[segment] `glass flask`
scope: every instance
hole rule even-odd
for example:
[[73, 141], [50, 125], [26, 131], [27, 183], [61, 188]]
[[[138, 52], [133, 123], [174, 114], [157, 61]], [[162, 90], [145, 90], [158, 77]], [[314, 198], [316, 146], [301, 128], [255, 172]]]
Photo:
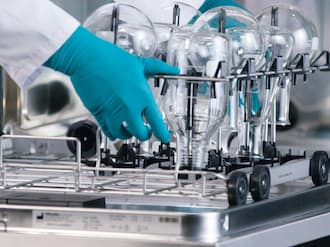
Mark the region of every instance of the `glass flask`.
[[[270, 6], [264, 9], [256, 16], [261, 26], [277, 26], [281, 31], [290, 33], [294, 36], [295, 44], [293, 48], [292, 52], [289, 58], [289, 62], [298, 54], [309, 54], [312, 59], [316, 54], [318, 50], [319, 42], [317, 31], [313, 23], [304, 16], [303, 16], [301, 11], [298, 8], [283, 4], [280, 5], [276, 5]], [[275, 22], [274, 19], [274, 9], [276, 11]]]
[[183, 2], [178, 1], [174, 1], [163, 9], [161, 19], [157, 18], [158, 21], [153, 23], [154, 25], [158, 40], [157, 48], [155, 56], [156, 57], [166, 61], [167, 48], [168, 42], [172, 32], [183, 29], [187, 30], [190, 29], [191, 24], [193, 20], [197, 19], [201, 14], [198, 10], [191, 5]]
[[[207, 164], [206, 154], [209, 140], [222, 123], [226, 112], [228, 91], [228, 83], [225, 81], [216, 83], [205, 80], [200, 81], [181, 78], [167, 81], [168, 86], [164, 98], [163, 110], [164, 110], [167, 122], [176, 136], [177, 142], [177, 156], [176, 169], [182, 168], [193, 169], [204, 169]], [[230, 41], [225, 35], [213, 32], [207, 33], [194, 33], [182, 31], [180, 32], [172, 33], [169, 43], [168, 63], [179, 67], [181, 74], [203, 77], [203, 76], [212, 77], [216, 76], [221, 61], [230, 61]], [[221, 67], [224, 72], [228, 70], [228, 66], [224, 63]]]
[[264, 48], [263, 37], [259, 29], [258, 22], [252, 14], [240, 8], [228, 6], [214, 8], [202, 14], [191, 27], [195, 31], [202, 32], [215, 31], [219, 30], [220, 23], [219, 19], [222, 13], [225, 12], [225, 33], [230, 37], [232, 46], [231, 48], [232, 52], [231, 67], [233, 73], [241, 70], [240, 66], [242, 61], [248, 58], [252, 58], [256, 60], [259, 65], [263, 60], [263, 54]]
[[241, 69], [239, 67], [244, 58], [254, 58], [258, 64], [263, 62], [263, 54], [264, 48], [263, 37], [259, 29], [258, 22], [252, 14], [247, 11], [240, 8], [228, 6], [214, 8], [202, 14], [193, 25], [192, 29], [199, 32], [218, 31], [220, 23], [219, 19], [222, 13], [225, 12], [225, 33], [231, 38], [232, 48], [232, 71], [236, 72]]
[[165, 23], [172, 24], [174, 25], [183, 27], [192, 23], [197, 19], [200, 17], [201, 13], [200, 11], [191, 5], [184, 2], [178, 1], [173, 1], [173, 2], [164, 8], [163, 7], [162, 14], [162, 20], [159, 22]]
[[[256, 17], [262, 26], [267, 26], [274, 25], [282, 31], [290, 33], [293, 35], [295, 43], [293, 47], [291, 55], [288, 59], [291, 66], [295, 66], [298, 62], [293, 60], [300, 54], [309, 54], [310, 59], [313, 59], [317, 54], [319, 43], [318, 35], [314, 24], [304, 16], [302, 14], [300, 10], [292, 6], [281, 4], [283, 5], [274, 5], [264, 9]], [[289, 110], [291, 86], [291, 82], [289, 78], [285, 78], [282, 83], [281, 89], [278, 98], [278, 106], [276, 118], [277, 122], [277, 125], [290, 125], [289, 116]]]
[[[270, 137], [273, 144], [276, 140], [276, 130], [275, 121], [272, 117], [276, 114], [276, 99], [282, 91], [288, 92], [289, 87], [287, 78], [284, 76], [280, 77], [268, 77], [270, 78], [263, 77], [255, 82], [253, 86], [247, 94], [247, 102], [252, 102], [248, 115], [250, 116], [251, 134], [250, 154], [254, 157], [261, 157], [262, 153], [263, 141], [269, 141]], [[281, 30], [278, 27], [263, 27], [264, 40], [266, 45], [265, 56], [266, 61], [263, 69], [268, 72], [275, 61], [275, 59], [280, 58], [282, 62], [282, 68], [285, 68], [294, 46], [294, 38], [292, 34]], [[271, 121], [271, 132], [269, 129], [269, 118]], [[282, 106], [281, 110], [285, 110], [285, 106]]]
[[[167, 61], [168, 42], [172, 33], [182, 30], [187, 31], [185, 32], [191, 31], [191, 25], [192, 21], [198, 18], [201, 14], [198, 10], [191, 5], [178, 1], [174, 1], [164, 6], [163, 5], [162, 16], [157, 18], [156, 17], [157, 22], [153, 23], [157, 36], [158, 43], [157, 44], [157, 48], [155, 52], [155, 57], [164, 61]], [[158, 99], [157, 102], [161, 103], [161, 97], [160, 92], [157, 88], [153, 88], [155, 96]], [[162, 81], [161, 83], [159, 88], [162, 88]]]
[[104, 5], [94, 11], [86, 20], [83, 25], [86, 28], [101, 38], [115, 44], [131, 53], [141, 56], [149, 57], [153, 56], [157, 46], [157, 37], [152, 23], [146, 15], [138, 9], [132, 6], [124, 4], [112, 4], [114, 3]]
[[[251, 115], [246, 111], [253, 109], [255, 102], [253, 101], [258, 93], [255, 89], [255, 84], [251, 85], [251, 89], [249, 86], [247, 81], [240, 81], [235, 78], [232, 82], [232, 90], [231, 94], [235, 97], [230, 97], [229, 108], [231, 120], [230, 128], [238, 130], [239, 142], [239, 147], [246, 146], [249, 141], [249, 125]], [[262, 35], [259, 30], [255, 28], [242, 27], [234, 28], [228, 28], [227, 33], [231, 39], [232, 43], [232, 65], [234, 69], [233, 73], [239, 73], [243, 70], [244, 63], [242, 63], [248, 59], [253, 59], [255, 62], [260, 64], [263, 60], [264, 46]], [[235, 119], [232, 118], [233, 114], [235, 114]], [[251, 101], [248, 97], [252, 96]], [[251, 105], [247, 105], [251, 103]]]
[[254, 59], [259, 66], [258, 67], [264, 64], [264, 52], [265, 48], [264, 45], [263, 36], [260, 30], [255, 28], [243, 27], [236, 28], [231, 28], [226, 30], [226, 34], [231, 38], [232, 50], [232, 67], [236, 72], [241, 70], [242, 61], [249, 59]]
[[[193, 25], [193, 30], [205, 32], [212, 30], [217, 30], [221, 29], [220, 24], [222, 20], [219, 18], [223, 18], [223, 11], [225, 15], [224, 21], [225, 25], [225, 31], [231, 41], [231, 73], [238, 74], [242, 73], [244, 62], [248, 59], [254, 59], [256, 62], [258, 67], [261, 67], [265, 61], [263, 56], [264, 52], [264, 46], [263, 37], [259, 30], [258, 23], [254, 16], [249, 12], [236, 7], [223, 6], [212, 9], [204, 13]], [[230, 140], [233, 133], [241, 132], [242, 128], [243, 120], [240, 116], [239, 109], [243, 105], [240, 105], [243, 96], [239, 95], [238, 86], [238, 80], [234, 78], [230, 82], [228, 112], [224, 124], [219, 132], [217, 143], [218, 147], [217, 148], [222, 150], [224, 154], [237, 152], [237, 147], [230, 151]]]
[[[276, 58], [281, 58], [282, 62], [282, 67], [284, 70], [287, 65], [293, 49], [295, 42], [293, 35], [291, 33], [283, 31], [278, 28], [274, 27], [267, 27], [262, 30], [266, 46], [265, 54], [264, 56], [266, 60], [263, 70], [269, 71], [272, 65]], [[271, 83], [267, 90], [267, 82], [263, 79], [258, 91], [260, 91], [259, 98], [260, 105], [262, 106], [261, 110], [257, 111], [257, 114], [252, 114], [252, 122], [256, 125], [265, 121], [269, 117], [269, 113], [272, 106], [280, 90], [285, 87], [286, 83], [286, 78], [275, 78], [271, 80]]]
[[[313, 23], [300, 13], [303, 13], [297, 8], [287, 5], [274, 5], [262, 10], [257, 16], [263, 26], [275, 25], [283, 31], [289, 32], [293, 35], [295, 42], [292, 52], [289, 58], [290, 66], [295, 66], [298, 61], [293, 61], [298, 54], [309, 54], [310, 59], [314, 58], [318, 50], [319, 42], [317, 31]], [[286, 78], [280, 91], [278, 98], [278, 106], [276, 118], [277, 120], [277, 125], [290, 125], [289, 116], [290, 97], [291, 89], [291, 82], [289, 78]]]
[[162, 23], [153, 23], [157, 37], [157, 48], [155, 52], [155, 57], [164, 61], [168, 60], [167, 59], [168, 42], [170, 38], [172, 32], [175, 32], [181, 30], [180, 27], [177, 26], [172, 24]]
[[226, 14], [226, 29], [236, 27], [257, 27], [258, 23], [254, 16], [249, 12], [240, 8], [231, 6], [222, 6], [220, 7], [212, 8], [204, 13], [197, 19], [193, 25], [193, 29], [196, 31], [205, 31], [205, 32], [213, 30], [214, 31], [219, 29], [219, 14], [224, 10]]
[[[201, 13], [195, 8], [191, 5], [183, 2], [177, 1], [171, 1], [173, 2], [161, 4], [158, 7], [162, 8], [162, 15], [152, 19], [156, 20], [158, 21], [153, 23], [157, 36], [158, 43], [157, 44], [157, 48], [155, 52], [155, 57], [164, 61], [167, 61], [168, 42], [172, 33], [182, 30], [191, 31], [191, 27], [190, 23], [195, 19], [199, 17]], [[153, 88], [154, 95], [157, 100], [157, 104], [161, 105], [163, 100], [160, 89], [163, 87], [163, 80], [161, 80], [159, 88]]]

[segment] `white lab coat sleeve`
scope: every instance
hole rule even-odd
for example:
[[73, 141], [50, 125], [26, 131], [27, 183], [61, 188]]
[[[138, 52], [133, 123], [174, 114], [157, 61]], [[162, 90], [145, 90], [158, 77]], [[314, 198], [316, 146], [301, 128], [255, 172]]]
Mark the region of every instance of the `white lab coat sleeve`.
[[9, 1], [0, 1], [0, 64], [20, 86], [25, 86], [32, 82], [38, 73], [42, 64], [58, 50], [65, 41], [69, 38], [79, 25], [79, 22], [64, 11], [48, 0], [11, 0]]

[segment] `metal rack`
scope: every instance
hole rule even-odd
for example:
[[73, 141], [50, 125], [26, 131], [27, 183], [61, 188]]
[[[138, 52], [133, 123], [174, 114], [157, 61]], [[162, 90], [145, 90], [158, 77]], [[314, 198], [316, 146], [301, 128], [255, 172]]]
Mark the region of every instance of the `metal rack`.
[[[316, 165], [318, 159], [329, 159], [325, 151], [315, 151], [312, 158], [305, 156], [291, 156], [291, 153], [285, 154], [281, 153], [277, 150], [276, 139], [276, 114], [277, 108], [275, 94], [271, 98], [266, 98], [271, 102], [266, 108], [265, 112], [267, 112], [263, 117], [252, 119], [248, 104], [244, 108], [244, 118], [241, 129], [235, 129], [232, 133], [241, 131], [241, 137], [239, 149], [233, 159], [227, 157], [222, 155], [223, 148], [218, 138], [216, 154], [220, 160], [216, 166], [227, 175], [227, 190], [229, 205], [240, 205], [244, 204], [249, 190], [255, 201], [263, 200], [268, 198], [270, 187], [277, 184], [291, 180], [295, 180], [310, 176], [315, 184], [325, 184], [327, 179], [328, 163], [326, 162], [322, 165], [324, 169], [324, 173], [317, 174], [318, 178], [316, 178]], [[328, 71], [330, 68], [330, 53], [327, 51], [323, 51], [311, 62], [309, 54], [298, 54], [284, 67], [284, 62], [282, 57], [276, 57], [272, 59], [264, 69], [257, 70], [256, 60], [252, 58], [244, 59], [238, 67], [241, 68], [238, 72], [227, 75], [219, 72], [223, 66], [225, 62], [219, 62], [216, 70], [217, 72], [214, 77], [205, 77], [187, 74], [188, 75], [161, 75], [156, 77], [155, 86], [160, 86], [160, 79], [164, 79], [161, 93], [163, 96], [171, 83], [179, 79], [196, 84], [205, 82], [220, 83], [236, 82], [235, 90], [239, 89], [243, 97], [249, 97], [247, 91], [251, 89], [257, 80], [264, 84], [266, 91], [265, 95], [270, 95], [272, 84], [276, 84], [278, 89], [284, 87], [283, 80], [289, 77], [294, 86], [297, 82], [297, 77], [302, 76], [304, 81], [307, 79], [308, 75], [317, 71]], [[260, 132], [255, 139], [251, 139], [251, 128], [252, 124], [261, 131], [261, 126], [264, 126], [263, 138]], [[282, 102], [282, 97], [279, 103], [280, 107], [288, 108], [288, 103], [290, 99], [287, 93]], [[237, 115], [237, 109], [233, 107], [229, 116], [231, 122], [231, 115]], [[323, 176], [327, 178], [320, 183], [317, 180]], [[245, 102], [251, 102], [251, 99], [245, 98]], [[287, 177], [288, 180], [283, 181], [281, 177]], [[274, 169], [275, 162], [278, 166]], [[264, 179], [261, 183], [260, 176]], [[288, 109], [283, 111], [288, 113]], [[249, 183], [252, 179], [254, 183]], [[284, 118], [288, 118], [287, 114]], [[250, 180], [246, 177], [250, 176]], [[235, 101], [235, 96], [232, 94]]]
[[[227, 176], [220, 173], [201, 171], [187, 171], [163, 170], [151, 166], [146, 168], [122, 168], [104, 167], [97, 161], [95, 167], [87, 167], [80, 157], [80, 142], [75, 138], [58, 138], [2, 135], [0, 139], [0, 194], [4, 195], [12, 193], [31, 194], [39, 193], [43, 197], [55, 195], [65, 195], [70, 198], [76, 195], [105, 197], [107, 209], [95, 209], [59, 207], [0, 205], [0, 237], [3, 244], [17, 243], [18, 239], [24, 239], [24, 243], [42, 247], [46, 241], [54, 245], [68, 243], [72, 246], [83, 246], [82, 242], [107, 246], [111, 243], [120, 246], [242, 246], [251, 246], [268, 244], [270, 246], [288, 246], [328, 235], [324, 222], [329, 222], [329, 198], [330, 189], [329, 184], [315, 189], [309, 180], [300, 180], [272, 188], [269, 200], [252, 204], [252, 198], [248, 198], [248, 205], [228, 209], [226, 184]], [[36, 150], [30, 147], [19, 152], [15, 147], [15, 141], [33, 143], [37, 141], [47, 143], [48, 148], [54, 145], [65, 145], [68, 140], [77, 144], [76, 154], [66, 153], [53, 153], [48, 149]], [[189, 176], [189, 180], [179, 179], [179, 175]], [[289, 239], [284, 237], [288, 232], [292, 233]], [[293, 234], [301, 231], [305, 234]]]
[[[120, 168], [101, 166], [100, 142], [98, 143], [95, 167], [84, 166], [81, 159], [81, 144], [78, 139], [69, 137], [62, 138], [3, 135], [0, 142], [0, 189], [9, 190], [46, 191], [103, 194], [112, 194], [132, 196], [169, 197], [178, 199], [182, 202], [194, 199], [209, 205], [216, 205], [218, 200], [222, 206], [227, 191], [226, 184], [228, 176], [224, 174], [210, 171], [174, 170], [164, 170], [151, 166], [147, 168]], [[324, 51], [310, 64], [307, 55], [299, 55], [296, 59], [295, 68], [281, 70], [282, 66], [277, 66], [278, 61], [274, 61], [271, 71], [266, 72], [246, 73], [218, 78], [187, 76], [172, 76], [159, 75], [155, 79], [175, 79], [179, 78], [197, 81], [204, 81], [223, 82], [233, 78], [242, 79], [257, 78], [265, 76], [301, 75], [330, 69], [330, 53]], [[75, 142], [76, 150], [75, 156], [69, 153], [63, 154], [33, 154], [29, 150], [19, 154], [9, 146], [4, 144], [6, 141], [10, 143], [16, 140], [53, 142], [64, 146], [68, 141]], [[178, 179], [180, 175], [190, 179]], [[319, 64], [322, 59], [326, 63]]]
[[[312, 61], [309, 60], [309, 54], [299, 54], [290, 62], [296, 65], [283, 70], [281, 65], [279, 67], [280, 59], [273, 61], [270, 71], [259, 71], [251, 73], [244, 73], [227, 75], [223, 75], [219, 77], [205, 77], [201, 76], [179, 75], [156, 75], [155, 78], [158, 79], [181, 79], [197, 81], [204, 82], [202, 81], [217, 82], [226, 82], [232, 79], [238, 79], [243, 80], [260, 78], [265, 76], [272, 77], [287, 76], [291, 76], [295, 77], [298, 75], [306, 75], [313, 73], [317, 71], [330, 71], [330, 51], [323, 51]], [[243, 63], [247, 63], [250, 59], [243, 61]], [[321, 61], [324, 60], [324, 62]]]
[[[184, 170], [180, 171], [172, 170], [165, 170], [151, 166], [147, 168], [119, 168], [99, 166], [89, 167], [82, 163], [79, 155], [80, 151], [80, 145], [79, 140], [72, 138], [37, 137], [25, 136], [3, 135], [0, 139], [0, 188], [2, 192], [51, 193], [85, 195], [90, 195], [111, 198], [119, 204], [124, 203], [181, 206], [201, 206], [211, 208], [228, 208], [226, 183], [228, 176], [221, 173], [206, 171], [200, 171]], [[9, 142], [18, 141], [41, 141], [48, 142], [48, 145], [65, 143], [67, 141], [73, 141], [77, 143], [77, 155], [52, 153], [48, 151], [45, 155], [25, 151], [21, 153], [15, 152], [15, 146]], [[310, 181], [297, 181], [296, 187], [298, 191], [312, 186]], [[284, 192], [274, 188], [271, 193], [270, 198], [280, 195]], [[249, 203], [253, 200], [248, 198]]]
[[[95, 158], [95, 167], [88, 167], [81, 158], [81, 144], [78, 139], [66, 137], [62, 138], [2, 135], [0, 139], [0, 189], [1, 195], [16, 193], [49, 195], [84, 196], [96, 196], [105, 197], [107, 209], [98, 209], [51, 207], [0, 205], [0, 237], [6, 244], [14, 241], [11, 237], [28, 239], [32, 236], [42, 239], [36, 246], [40, 246], [47, 240], [61, 245], [65, 241], [81, 246], [75, 239], [90, 241], [100, 246], [111, 243], [123, 246], [208, 246], [251, 246], [256, 245], [283, 246], [292, 245], [328, 235], [324, 227], [328, 227], [330, 207], [329, 201], [330, 185], [314, 188], [309, 179], [298, 180], [272, 187], [269, 200], [255, 203], [248, 197], [247, 205], [236, 207], [228, 207], [226, 182], [229, 177], [222, 172], [161, 169], [152, 165], [145, 168], [119, 168], [106, 166], [100, 162], [101, 156], [99, 148]], [[181, 76], [158, 76], [158, 78], [169, 79], [181, 78], [190, 80], [222, 82], [232, 78], [247, 79], [255, 77], [289, 75], [305, 75], [320, 70], [329, 70], [329, 53], [323, 53], [327, 61], [327, 65], [318, 65], [314, 63], [310, 66], [285, 70], [277, 70], [239, 75], [231, 75], [225, 78], [216, 78]], [[76, 143], [76, 154], [68, 152], [53, 153], [49, 147], [67, 145], [68, 141]], [[34, 142], [46, 143], [44, 148], [39, 149], [28, 145], [20, 151], [15, 148], [15, 142], [25, 142], [33, 146]], [[292, 233], [290, 240], [284, 237], [288, 232]], [[303, 230], [305, 234], [293, 234]]]
[[[79, 154], [80, 153], [79, 142], [76, 138], [53, 138], [22, 136], [2, 135], [0, 143], [1, 148], [0, 155], [0, 181], [1, 189], [6, 190], [40, 191], [93, 194], [103, 195], [116, 194], [124, 196], [144, 196], [171, 197], [189, 201], [193, 199], [199, 199], [204, 202], [209, 201], [215, 202], [220, 199], [221, 203], [226, 196], [226, 187], [224, 182], [227, 178], [225, 175], [212, 172], [200, 171], [184, 171], [164, 170], [156, 168], [129, 168], [89, 167], [82, 164]], [[27, 153], [19, 155], [12, 150], [4, 149], [3, 142], [14, 140], [27, 140], [31, 141], [35, 140], [53, 142], [58, 142], [75, 141], [78, 147], [76, 157], [70, 154], [66, 157], [62, 155], [57, 155], [49, 153], [45, 156], [40, 155], [37, 159], [35, 155]], [[198, 179], [178, 179], [179, 175]]]

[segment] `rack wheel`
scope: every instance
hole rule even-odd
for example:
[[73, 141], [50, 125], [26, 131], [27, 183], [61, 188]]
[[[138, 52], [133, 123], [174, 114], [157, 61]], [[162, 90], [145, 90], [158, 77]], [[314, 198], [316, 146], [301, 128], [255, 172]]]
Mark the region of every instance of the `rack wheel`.
[[268, 167], [264, 166], [256, 166], [253, 170], [252, 174], [250, 176], [250, 189], [251, 195], [254, 201], [259, 201], [263, 200], [268, 199], [271, 185], [271, 181], [270, 174]]
[[231, 175], [228, 181], [227, 182], [227, 190], [228, 202], [230, 206], [244, 205], [246, 203], [247, 195], [249, 190], [248, 185], [248, 181], [247, 176], [244, 172], [238, 171], [234, 171]]
[[312, 180], [315, 186], [318, 186], [326, 184], [328, 180], [329, 168], [329, 162], [327, 153], [324, 151], [315, 151], [310, 161], [310, 174], [312, 178]]

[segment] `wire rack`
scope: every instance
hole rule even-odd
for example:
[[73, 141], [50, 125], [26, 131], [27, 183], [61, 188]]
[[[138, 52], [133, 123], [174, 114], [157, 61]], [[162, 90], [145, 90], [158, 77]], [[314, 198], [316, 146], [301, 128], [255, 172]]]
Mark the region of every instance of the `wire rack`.
[[[96, 167], [90, 167], [86, 166], [82, 163], [80, 158], [81, 148], [79, 140], [74, 138], [35, 137], [25, 136], [3, 135], [0, 139], [0, 189], [5, 190], [11, 190], [61, 192], [117, 195], [158, 196], [185, 198], [210, 199], [214, 200], [226, 198], [226, 176], [220, 173], [216, 173], [200, 171], [183, 171], [165, 170], [158, 168], [116, 168], [104, 167], [98, 162]], [[28, 151], [17, 153], [13, 145], [10, 144], [15, 141], [24, 141], [31, 143], [38, 141], [50, 142], [54, 145], [64, 145], [68, 141], [74, 141], [77, 146], [77, 150], [76, 155], [50, 153], [50, 150], [46, 150], [43, 154], [38, 154]], [[178, 179], [179, 175], [184, 176], [190, 179]]]
[[[95, 158], [95, 167], [88, 167], [81, 162], [81, 144], [78, 139], [67, 137], [60, 138], [56, 137], [46, 137], [2, 135], [0, 139], [0, 190], [11, 190], [82, 193], [87, 193], [107, 195], [118, 195], [158, 197], [162, 196], [181, 199], [192, 198], [200, 200], [222, 200], [227, 197], [226, 181], [228, 178], [225, 174], [202, 171], [187, 171], [165, 170], [158, 168], [117, 168], [101, 166], [100, 140], [97, 140], [98, 151]], [[175, 79], [179, 78], [196, 81], [226, 82], [231, 79], [248, 79], [266, 76], [272, 77], [295, 75], [306, 75], [318, 71], [328, 71], [330, 67], [330, 52], [324, 50], [314, 61], [310, 62], [307, 54], [297, 55], [297, 66], [285, 70], [278, 64], [280, 60], [275, 61], [271, 71], [252, 72], [218, 78], [164, 75], [156, 76], [155, 79]], [[51, 147], [66, 146], [67, 141], [76, 142], [76, 155], [67, 152], [55, 153]], [[37, 152], [32, 144], [37, 141], [46, 143], [44, 150]], [[25, 149], [18, 152], [14, 144], [16, 142], [26, 142]], [[183, 176], [189, 179], [178, 179]], [[254, 61], [246, 61], [248, 65]]]
[[[196, 83], [206, 81], [210, 82], [219, 83], [228, 82], [228, 80], [237, 79], [244, 80], [261, 78], [266, 76], [269, 77], [275, 77], [292, 76], [294, 81], [297, 75], [303, 75], [305, 81], [307, 76], [318, 71], [330, 71], [330, 51], [321, 51], [316, 57], [311, 62], [309, 54], [297, 54], [289, 63], [288, 67], [283, 70], [283, 62], [281, 57], [277, 57], [273, 62], [269, 71], [245, 71], [245, 67], [240, 74], [221, 75], [220, 77], [211, 77], [183, 75], [156, 75], [155, 78], [158, 79], [182, 79], [195, 81]], [[255, 59], [246, 59], [242, 61], [242, 65], [254, 64], [253, 68], [255, 68]]]

